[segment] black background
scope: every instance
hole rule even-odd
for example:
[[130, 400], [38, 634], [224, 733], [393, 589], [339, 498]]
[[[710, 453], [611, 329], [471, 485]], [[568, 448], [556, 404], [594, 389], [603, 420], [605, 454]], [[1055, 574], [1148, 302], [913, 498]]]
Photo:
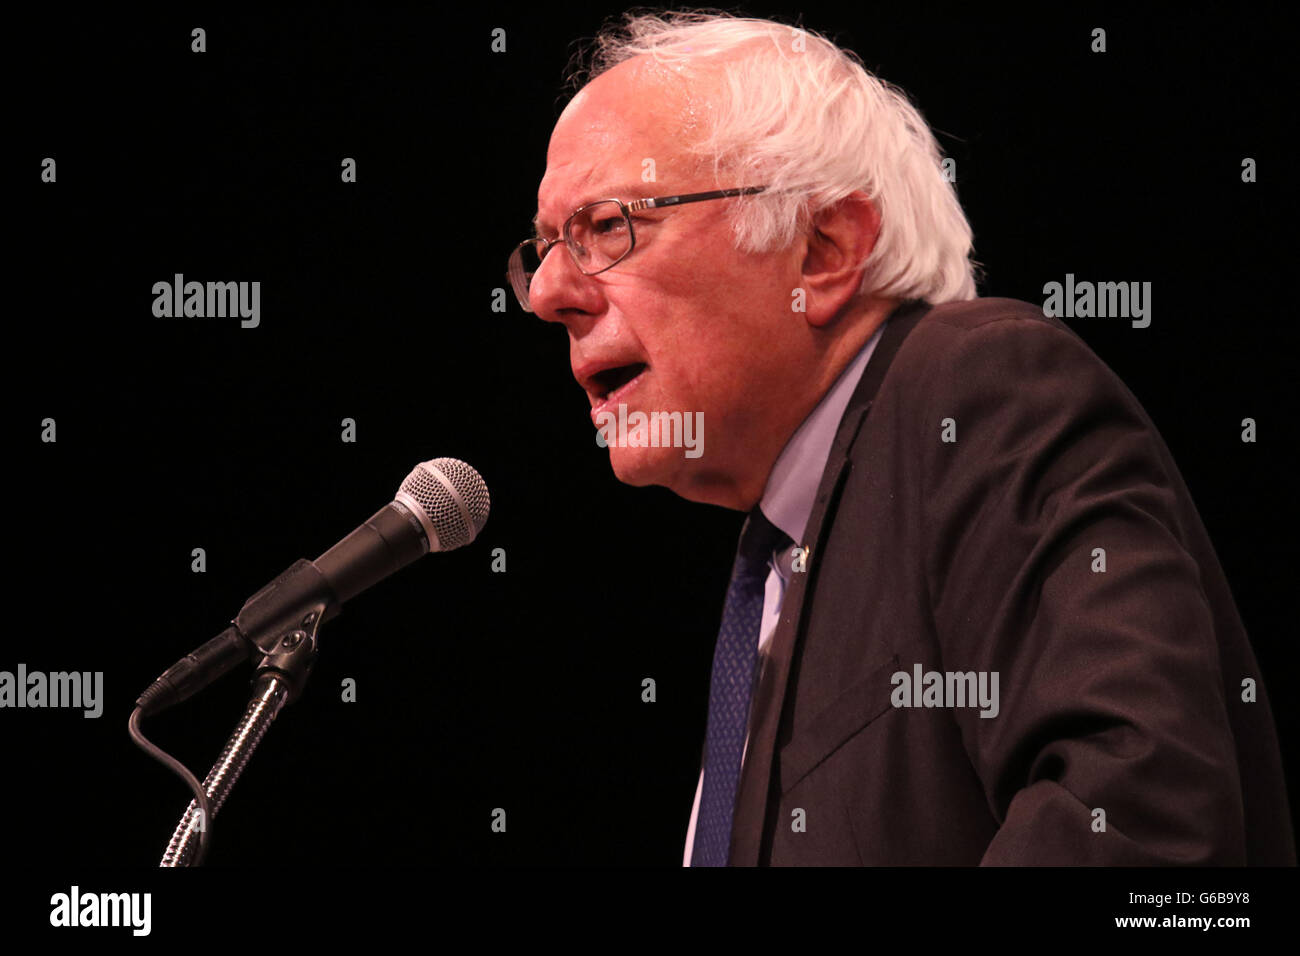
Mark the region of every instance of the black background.
[[[485, 3], [466, 10], [325, 8], [240, 15], [220, 6], [104, 13], [26, 12], [10, 23], [7, 377], [9, 446], [18, 449], [7, 627], [0, 669], [105, 671], [105, 715], [92, 721], [73, 711], [7, 710], [2, 715], [4, 845], [17, 861], [153, 867], [190, 796], [177, 780], [131, 745], [125, 728], [134, 698], [166, 666], [222, 628], [252, 592], [299, 557], [315, 557], [384, 503], [416, 461], [447, 455], [473, 463], [491, 488], [492, 516], [477, 543], [426, 559], [354, 601], [323, 633], [323, 653], [304, 698], [283, 713], [214, 825], [213, 867], [276, 864], [674, 865], [680, 862], [704, 727], [710, 660], [740, 515], [616, 482], [569, 370], [566, 333], [518, 310], [491, 311], [510, 248], [527, 234], [572, 44], [621, 7]], [[1134, 330], [1126, 320], [1067, 320], [1137, 394], [1173, 451], [1218, 551], [1272, 695], [1292, 793], [1299, 792], [1291, 461], [1294, 451], [1292, 77], [1285, 31], [1265, 14], [1238, 7], [1145, 15], [1117, 9], [1016, 15], [974, 9], [747, 5], [741, 13], [795, 20], [832, 37], [913, 97], [951, 158], [987, 277], [979, 293], [1042, 302], [1044, 282], [1076, 278], [1152, 282], [1152, 326]], [[247, 696], [247, 669], [145, 727], [201, 777], [217, 755]], [[262, 281], [262, 323], [152, 317], [152, 285], [181, 272], [187, 279]], [[1108, 53], [1089, 53], [1092, 27], [1108, 29]], [[341, 158], [357, 159], [358, 183], [340, 183]], [[40, 183], [40, 161], [57, 159], [58, 184]], [[207, 29], [207, 53], [190, 53], [192, 27]], [[1240, 442], [1242, 418], [1258, 420], [1258, 443]], [[1259, 182], [1241, 183], [1242, 158], [1258, 160]], [[44, 417], [57, 419], [58, 443], [38, 439]], [[507, 809], [507, 834], [490, 832], [494, 807]], [[206, 548], [207, 573], [190, 572], [193, 547]], [[357, 420], [356, 444], [340, 441], [342, 418]], [[491, 573], [491, 549], [507, 551], [507, 573]], [[658, 702], [640, 701], [642, 678], [656, 679]], [[507, 30], [507, 52], [490, 52], [493, 28]], [[340, 682], [356, 679], [358, 702], [341, 702]]]

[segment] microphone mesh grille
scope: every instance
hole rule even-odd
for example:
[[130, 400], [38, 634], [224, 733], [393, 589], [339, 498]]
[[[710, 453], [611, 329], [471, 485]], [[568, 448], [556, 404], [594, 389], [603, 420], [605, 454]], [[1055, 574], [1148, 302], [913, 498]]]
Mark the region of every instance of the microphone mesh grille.
[[[485, 525], [489, 513], [490, 501], [486, 484], [476, 470], [465, 462], [451, 458], [441, 458], [419, 464], [402, 483], [401, 490], [408, 494], [418, 502], [429, 518], [439, 539], [440, 550], [445, 552], [471, 543]], [[455, 496], [433, 475], [435, 471], [442, 475], [455, 490]], [[470, 516], [471, 526], [467, 527], [461, 504]]]

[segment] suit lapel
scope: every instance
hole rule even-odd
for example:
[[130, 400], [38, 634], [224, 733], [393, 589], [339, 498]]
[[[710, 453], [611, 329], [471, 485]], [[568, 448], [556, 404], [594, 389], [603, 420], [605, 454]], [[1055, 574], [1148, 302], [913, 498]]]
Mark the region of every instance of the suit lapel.
[[771, 642], [768, 660], [755, 690], [749, 728], [749, 742], [736, 797], [729, 866], [758, 866], [766, 820], [776, 737], [781, 718], [791, 664], [804, 623], [807, 592], [815, 587], [821, 540], [832, 523], [841, 490], [851, 470], [850, 451], [889, 366], [907, 334], [931, 307], [924, 302], [905, 302], [892, 312], [837, 430], [801, 546], [808, 549], [804, 572], [794, 575], [784, 597], [779, 621]]

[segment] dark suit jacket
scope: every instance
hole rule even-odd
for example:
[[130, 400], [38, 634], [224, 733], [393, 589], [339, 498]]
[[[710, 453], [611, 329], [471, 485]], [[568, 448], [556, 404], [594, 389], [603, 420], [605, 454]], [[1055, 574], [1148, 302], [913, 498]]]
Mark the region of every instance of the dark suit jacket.
[[[980, 299], [932, 307], [908, 303], [893, 313], [840, 425], [806, 532], [807, 571], [794, 574], [755, 696], [733, 827], [731, 865], [781, 864], [1295, 864], [1295, 849], [1276, 734], [1264, 683], [1214, 550], [1169, 452], [1137, 400], [1072, 331], [1034, 306], [1012, 300]], [[892, 674], [925, 671], [999, 673], [999, 713], [981, 718], [978, 708], [894, 707]], [[941, 442], [942, 420], [953, 419], [956, 442]], [[1242, 700], [1247, 677], [1257, 688], [1254, 702]]]

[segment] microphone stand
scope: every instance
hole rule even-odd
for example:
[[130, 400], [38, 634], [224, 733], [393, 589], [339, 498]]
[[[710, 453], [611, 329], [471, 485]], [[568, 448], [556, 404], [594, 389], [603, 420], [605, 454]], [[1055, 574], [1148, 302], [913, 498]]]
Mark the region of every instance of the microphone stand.
[[[311, 562], [300, 561], [247, 603], [235, 623], [246, 633], [258, 633], [253, 646], [264, 653], [254, 673], [251, 698], [237, 726], [203, 783], [213, 818], [224, 803], [268, 729], [284, 707], [299, 698], [318, 654], [318, 627], [337, 611]], [[159, 867], [189, 866], [198, 850], [200, 835], [206, 825], [197, 800], [192, 799], [173, 834]], [[259, 598], [287, 594], [306, 599], [289, 602], [307, 610], [295, 620], [267, 628], [269, 614], [259, 612]], [[277, 602], [276, 612], [282, 610], [284, 602]]]

